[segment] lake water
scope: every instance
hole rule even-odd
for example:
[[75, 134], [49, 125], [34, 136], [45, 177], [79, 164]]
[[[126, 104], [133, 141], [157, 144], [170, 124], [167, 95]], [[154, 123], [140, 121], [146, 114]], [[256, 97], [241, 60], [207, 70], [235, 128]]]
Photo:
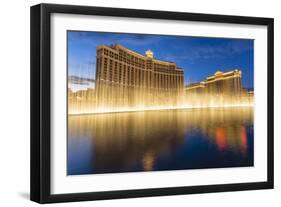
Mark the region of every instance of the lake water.
[[209, 168], [238, 167], [253, 166], [253, 145], [254, 141], [253, 134], [253, 110], [250, 106], [243, 108], [225, 108], [203, 109], [173, 110], [119, 113], [72, 116], [68, 116], [68, 132], [67, 175], [74, 175], [102, 173], [110, 173], [165, 170], [198, 169]]

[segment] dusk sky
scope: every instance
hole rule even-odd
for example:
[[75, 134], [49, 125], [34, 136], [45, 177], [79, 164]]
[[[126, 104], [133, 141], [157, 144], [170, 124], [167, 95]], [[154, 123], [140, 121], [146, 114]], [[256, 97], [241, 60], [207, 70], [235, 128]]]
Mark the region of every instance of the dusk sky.
[[201, 37], [176, 36], [158, 35], [134, 34], [95, 32], [82, 32], [68, 31], [68, 70], [69, 76], [77, 76], [90, 79], [95, 79], [96, 47], [102, 44], [109, 45], [118, 43], [129, 49], [144, 55], [146, 50], [151, 49], [154, 53], [154, 58], [166, 61], [171, 61], [176, 63], [178, 67], [184, 69], [184, 73], [185, 85], [203, 80], [217, 71], [228, 71], [234, 69], [241, 69], [243, 86], [247, 88], [253, 88], [254, 56], [254, 40], [244, 39], [213, 38]]

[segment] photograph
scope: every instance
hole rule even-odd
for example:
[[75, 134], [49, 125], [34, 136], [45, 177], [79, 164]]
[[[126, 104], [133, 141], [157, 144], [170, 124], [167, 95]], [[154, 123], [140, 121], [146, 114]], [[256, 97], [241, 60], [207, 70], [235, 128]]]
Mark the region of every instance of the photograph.
[[242, 15], [198, 13], [157, 10], [110, 7], [56, 4], [38, 4], [31, 7], [30, 55], [31, 59], [30, 76], [31, 91], [30, 182], [30, 200], [40, 203], [68, 202], [193, 194], [270, 189], [274, 189], [274, 18]]
[[215, 168], [254, 167], [254, 56], [254, 39], [250, 39], [200, 36], [187, 36], [155, 34], [119, 33], [112, 32], [67, 30], [66, 34], [67, 48], [67, 96], [67, 176], [94, 174], [117, 173], [150, 173], [154, 171], [194, 170]]

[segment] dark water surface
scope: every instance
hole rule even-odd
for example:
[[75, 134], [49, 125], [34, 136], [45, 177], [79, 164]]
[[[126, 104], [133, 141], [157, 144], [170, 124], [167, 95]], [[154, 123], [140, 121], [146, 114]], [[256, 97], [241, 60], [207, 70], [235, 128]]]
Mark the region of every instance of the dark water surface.
[[67, 175], [73, 175], [103, 173], [108, 173], [165, 170], [194, 169], [232, 167], [253, 166], [253, 108], [244, 108], [203, 109], [137, 112], [104, 114], [73, 116], [68, 116], [68, 136]]

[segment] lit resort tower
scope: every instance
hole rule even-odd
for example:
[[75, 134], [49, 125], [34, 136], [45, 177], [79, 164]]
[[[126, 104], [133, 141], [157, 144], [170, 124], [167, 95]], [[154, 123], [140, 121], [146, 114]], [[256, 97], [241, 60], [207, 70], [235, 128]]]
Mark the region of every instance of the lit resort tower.
[[109, 109], [119, 108], [120, 109], [139, 109], [143, 108], [148, 109], [161, 108], [165, 108], [179, 104], [180, 97], [183, 97], [184, 87], [184, 71], [177, 67], [176, 63], [159, 60], [154, 58], [154, 54], [151, 50], [147, 50], [144, 55], [138, 53], [128, 49], [118, 44], [110, 46], [103, 45], [97, 46], [96, 77], [96, 91], [98, 103], [97, 107], [101, 107]]
[[191, 84], [185, 87], [185, 92], [188, 94], [194, 94], [192, 93], [199, 94], [221, 95], [239, 95], [241, 94], [243, 90], [241, 81], [242, 75], [242, 74], [241, 70], [236, 69], [226, 72], [217, 71], [214, 75], [208, 77], [204, 80], [198, 83]]
[[187, 103], [188, 107], [212, 107], [235, 106], [248, 106], [253, 104], [253, 91], [247, 91], [243, 88], [241, 78], [242, 80], [242, 74], [241, 70], [236, 69], [226, 72], [217, 71], [214, 75], [208, 77], [204, 80], [198, 83], [195, 83], [185, 86], [185, 96], [186, 98], [185, 103]]

